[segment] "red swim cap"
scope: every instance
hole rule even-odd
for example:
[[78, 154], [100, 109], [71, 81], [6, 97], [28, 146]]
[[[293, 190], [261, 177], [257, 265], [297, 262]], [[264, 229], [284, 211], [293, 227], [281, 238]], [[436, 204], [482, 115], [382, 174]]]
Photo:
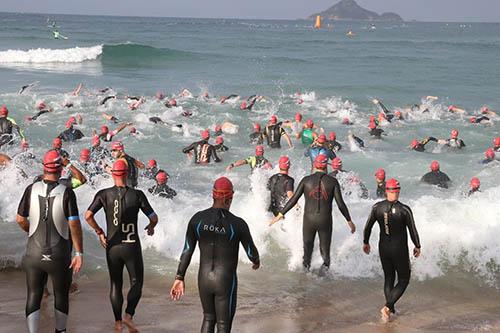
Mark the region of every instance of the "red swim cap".
[[243, 110], [247, 108], [247, 104], [246, 101], [242, 101], [240, 105], [240, 109]]
[[92, 139], [92, 146], [96, 146], [100, 145], [100, 137], [98, 135], [94, 135]]
[[412, 140], [411, 145], [410, 145], [412, 149], [416, 148], [417, 147], [419, 143], [417, 139], [413, 139], [415, 140]]
[[255, 123], [254, 126], [254, 130], [260, 132], [261, 128], [261, 125], [259, 123]]
[[201, 132], [201, 138], [204, 140], [208, 140], [210, 137], [210, 132], [207, 130], [205, 130]]
[[38, 110], [42, 110], [46, 108], [46, 104], [42, 101], [37, 104], [37, 108]]
[[450, 105], [448, 108], [449, 111], [451, 111], [457, 107], [453, 105]]
[[130, 127], [129, 132], [130, 134], [134, 134], [138, 132], [137, 131], [135, 127]]
[[302, 116], [301, 113], [297, 112], [295, 115], [295, 119], [296, 121], [300, 121], [302, 120]]
[[255, 152], [256, 156], [262, 156], [264, 153], [264, 147], [262, 145], [258, 145], [257, 147], [256, 145]]
[[290, 166], [290, 160], [288, 156], [281, 156], [279, 160], [279, 166], [280, 170], [288, 170]]
[[217, 132], [223, 131], [222, 130], [222, 129], [221, 125], [218, 125], [218, 123], [215, 127], [214, 131]]
[[148, 167], [150, 168], [157, 167], [157, 161], [154, 159], [152, 159], [148, 161]]
[[53, 148], [58, 149], [60, 149], [62, 146], [62, 140], [58, 137], [53, 140]]
[[161, 91], [157, 91], [156, 94], [156, 98], [160, 100], [163, 99], [164, 99], [165, 96], [164, 95]]
[[451, 131], [451, 138], [455, 139], [457, 138], [459, 133], [458, 130], [454, 129]]
[[90, 150], [86, 148], [84, 150], [83, 148], [80, 154], [80, 160], [81, 162], [85, 162], [89, 161], [90, 155]]
[[472, 189], [478, 189], [480, 186], [480, 181], [477, 177], [473, 177], [470, 182], [470, 185]]
[[338, 157], [337, 157], [332, 160], [332, 168], [335, 170], [341, 170], [342, 166], [342, 160]]
[[496, 137], [494, 140], [494, 146], [496, 147], [500, 147], [500, 137]]
[[386, 181], [386, 192], [393, 193], [399, 193], [401, 188], [399, 183], [396, 179], [392, 178]]
[[121, 159], [118, 159], [118, 160], [114, 162], [111, 172], [114, 177], [122, 177], [127, 175], [128, 170], [128, 166], [125, 160]]
[[376, 179], [381, 180], [385, 180], [386, 175], [385, 174], [385, 170], [382, 168], [380, 168], [376, 171], [375, 175]]
[[214, 199], [227, 199], [232, 198], [234, 193], [233, 189], [233, 185], [232, 183], [228, 178], [224, 177], [219, 177], [214, 183], [213, 189], [212, 191], [212, 195]]
[[394, 112], [395, 116], [399, 118], [403, 115], [402, 114], [401, 111], [398, 110]]
[[374, 122], [375, 120], [375, 116], [371, 115], [370, 114], [369, 121], [370, 122]]
[[342, 124], [349, 125], [350, 123], [350, 122], [349, 118], [345, 117], [344, 117], [342, 121]]
[[329, 140], [331, 141], [335, 141], [336, 139], [336, 132], [330, 132], [329, 135]]
[[306, 127], [311, 128], [313, 128], [314, 124], [313, 120], [312, 119], [308, 119], [306, 122]]
[[122, 151], [123, 153], [124, 149], [124, 146], [120, 141], [116, 141], [112, 143], [111, 148], [112, 151]]
[[44, 168], [44, 172], [49, 173], [56, 173], [61, 171], [62, 167], [61, 161], [61, 157], [58, 151], [56, 150], [50, 150], [44, 155], [43, 164]]
[[469, 122], [472, 123], [476, 123], [476, 117], [473, 116], [469, 118]]
[[484, 114], [489, 112], [489, 108], [487, 107], [482, 107], [481, 110], [482, 113]]
[[376, 122], [370, 122], [368, 127], [373, 130], [374, 129], [378, 126], [374, 123]]
[[319, 144], [320, 143], [322, 144], [326, 142], [326, 138], [325, 134], [320, 134], [317, 140]]
[[495, 152], [493, 148], [488, 148], [485, 153], [486, 158], [489, 159], [495, 159]]
[[224, 142], [224, 140], [222, 136], [218, 136], [215, 141], [217, 145], [225, 143]]
[[325, 155], [321, 154], [320, 154], [315, 158], [314, 163], [314, 168], [321, 170], [326, 170], [327, 168], [328, 159]]
[[169, 177], [167, 173], [164, 171], [159, 171], [155, 177], [157, 182], [161, 185], [166, 183]]
[[275, 115], [272, 115], [270, 118], [270, 123], [274, 125], [275, 124], [276, 124], [278, 119], [277, 118]]
[[65, 125], [66, 128], [69, 129], [73, 126], [74, 122], [71, 121], [71, 119], [67, 121]]
[[6, 106], [5, 105], [2, 105], [1, 109], [0, 107], [0, 115], [5, 117], [8, 116], [8, 110]]
[[110, 131], [109, 130], [108, 126], [104, 125], [102, 126], [101, 127], [101, 134], [106, 134]]
[[172, 98], [172, 99], [169, 100], [169, 105], [173, 106], [177, 106], [177, 102], [176, 100]]
[[430, 166], [431, 171], [436, 172], [434, 171], [439, 171], [440, 169], [440, 165], [438, 161], [432, 161], [431, 165]]

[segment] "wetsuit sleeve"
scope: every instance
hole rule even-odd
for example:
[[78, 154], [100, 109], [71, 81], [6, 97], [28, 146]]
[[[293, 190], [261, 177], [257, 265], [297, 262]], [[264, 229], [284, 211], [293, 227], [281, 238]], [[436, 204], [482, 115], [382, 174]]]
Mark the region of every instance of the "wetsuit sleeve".
[[31, 193], [32, 185], [29, 185], [25, 190], [21, 200], [19, 204], [17, 214], [23, 217], [27, 217], [29, 216], [30, 204]]
[[289, 178], [286, 184], [286, 192], [293, 192], [294, 190], [294, 180], [293, 178]]
[[91, 204], [88, 208], [88, 210], [95, 214], [102, 208], [103, 208], [104, 204], [102, 196], [103, 196], [102, 191], [99, 191], [95, 196], [93, 201]]
[[80, 139], [84, 137], [85, 136], [81, 130], [77, 130], [75, 133], [75, 135], [76, 139]]
[[240, 239], [241, 243], [244, 248], [247, 255], [247, 256], [251, 262], [255, 264], [259, 264], [260, 262], [259, 254], [257, 249], [253, 241], [248, 225], [242, 219], [242, 224], [241, 237]]
[[413, 216], [411, 209], [407, 206], [404, 206], [406, 214], [406, 222], [410, 235], [410, 236], [415, 247], [419, 248], [421, 247], [418, 233], [415, 224]]
[[349, 213], [348, 209], [343, 199], [340, 187], [340, 185], [336, 179], [332, 177], [331, 179], [335, 182], [334, 193], [334, 197], [338, 207], [344, 217], [347, 221], [351, 221], [351, 217]]
[[79, 218], [79, 214], [76, 196], [74, 191], [70, 188], [67, 188], [65, 192], [65, 198], [64, 203], [65, 201], [64, 211], [67, 219], [70, 220], [78, 220]]
[[299, 199], [302, 195], [304, 191], [304, 178], [299, 184], [296, 191], [292, 197], [290, 198], [281, 212], [282, 215], [284, 215], [296, 205]]
[[195, 249], [197, 241], [197, 239], [194, 225], [195, 221], [195, 216], [193, 216], [188, 225], [186, 233], [184, 248], [180, 258], [180, 262], [177, 270], [176, 279], [183, 280]]
[[142, 191], [138, 190], [138, 192], [140, 203], [140, 208], [143, 213], [149, 218], [155, 215], [156, 214], [150, 204], [145, 195]]
[[183, 153], [188, 153], [194, 149], [197, 143], [195, 143], [197, 142], [193, 143], [187, 147], [182, 150]]
[[365, 244], [369, 244], [369, 241], [371, 233], [373, 226], [376, 221], [376, 205], [374, 205], [366, 223], [364, 228], [363, 235], [363, 243]]

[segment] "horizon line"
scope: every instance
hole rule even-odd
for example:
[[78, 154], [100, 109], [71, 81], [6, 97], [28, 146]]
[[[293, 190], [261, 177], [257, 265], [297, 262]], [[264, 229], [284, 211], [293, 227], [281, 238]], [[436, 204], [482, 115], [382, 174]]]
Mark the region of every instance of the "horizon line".
[[[227, 17], [203, 17], [181, 16], [168, 16], [132, 15], [108, 14], [80, 14], [58, 13], [27, 12], [5, 11], [0, 11], [0, 13], [10, 14], [31, 15], [42, 15], [81, 16], [92, 16], [115, 17], [142, 18], [155, 18], [190, 19], [211, 19], [218, 20], [216, 19], [235, 20], [250, 20], [273, 21], [309, 21], [313, 19], [305, 18], [249, 18]], [[407, 20], [403, 19], [403, 21], [380, 21], [358, 20], [328, 20], [334, 22], [351, 22], [386, 23], [410, 23], [414, 22], [419, 23], [477, 23], [498, 24], [500, 21], [465, 21], [467, 20], [459, 21], [450, 20], [436, 21], [429, 21], [413, 19]]]

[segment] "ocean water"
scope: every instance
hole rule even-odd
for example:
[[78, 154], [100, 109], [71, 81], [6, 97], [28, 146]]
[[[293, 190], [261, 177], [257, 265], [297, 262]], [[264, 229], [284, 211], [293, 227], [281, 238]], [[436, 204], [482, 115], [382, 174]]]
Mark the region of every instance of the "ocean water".
[[[361, 22], [335, 24], [332, 28], [314, 31], [310, 21], [271, 21], [85, 16], [52, 16], [68, 40], [53, 40], [45, 15], [0, 14], [0, 103], [8, 106], [12, 117], [24, 127], [35, 155], [41, 156], [64, 126], [69, 116], [81, 114], [85, 122], [78, 127], [88, 136], [79, 142], [63, 145], [76, 160], [82, 148], [90, 146], [91, 131], [106, 123], [100, 113], [107, 112], [134, 123], [140, 135], [119, 134], [130, 154], [144, 161], [154, 158], [171, 176], [170, 185], [180, 193], [173, 201], [149, 198], [160, 218], [155, 237], [141, 237], [147, 255], [146, 268], [160, 272], [173, 272], [182, 247], [186, 225], [194, 211], [211, 205], [210, 190], [215, 177], [226, 175], [234, 181], [236, 192], [232, 210], [247, 221], [263, 258], [264, 269], [274, 276], [285, 271], [300, 272], [302, 250], [301, 213], [293, 211], [282, 224], [269, 228], [267, 178], [277, 170], [251, 173], [245, 166], [227, 173], [224, 168], [231, 162], [251, 155], [253, 151], [247, 140], [254, 121], [264, 124], [273, 113], [281, 120], [290, 119], [300, 110], [306, 118], [312, 118], [328, 132], [335, 131], [344, 148], [339, 154], [346, 169], [356, 173], [368, 187], [372, 198], [375, 188], [374, 173], [377, 168], [385, 167], [388, 177], [397, 177], [403, 186], [401, 201], [412, 207], [422, 243], [423, 257], [412, 261], [414, 278], [422, 280], [465, 274], [480, 285], [499, 286], [500, 246], [496, 236], [500, 233], [500, 185], [497, 161], [486, 166], [479, 163], [494, 137], [500, 135], [495, 118], [492, 126], [469, 124], [468, 119], [486, 105], [492, 110], [500, 110], [499, 80], [500, 24], [419, 23], [377, 24], [376, 31]], [[331, 279], [380, 278], [381, 272], [378, 255], [365, 256], [361, 251], [363, 227], [375, 199], [362, 199], [355, 194], [345, 197], [358, 231], [351, 236], [339, 212], [335, 209]], [[19, 167], [32, 177], [41, 171], [40, 164], [20, 162], [0, 172], [0, 255], [2, 267], [19, 265], [26, 238], [14, 222], [17, 205], [25, 187], [30, 181], [19, 176]], [[223, 135], [230, 150], [222, 155], [223, 163], [197, 168], [181, 153], [181, 148], [198, 139], [200, 130], [214, 126], [227, 120], [238, 125], [237, 131]], [[380, 112], [371, 102], [372, 98], [379, 98], [391, 109], [401, 109], [422, 101], [431, 109], [429, 114], [413, 114], [405, 121], [382, 125], [387, 135], [381, 140], [371, 140], [367, 134], [368, 116]], [[426, 153], [411, 152], [406, 148], [412, 139], [428, 136], [447, 138], [452, 128], [457, 128], [468, 147], [458, 153], [436, 148], [431, 142]], [[296, 140], [294, 149], [267, 150], [266, 155], [274, 165], [282, 153], [292, 157], [291, 175], [298, 181], [309, 172], [309, 161], [303, 155], [303, 146]], [[454, 182], [449, 190], [441, 190], [420, 184], [419, 180], [433, 159], [439, 160], [442, 168]], [[87, 258], [86, 272], [105, 269], [104, 254], [84, 224]], [[137, 111], [130, 111], [122, 98], [101, 106], [97, 104], [105, 95], [97, 93], [103, 87], [111, 87], [120, 95], [145, 96], [146, 101]], [[266, 97], [251, 112], [239, 111], [239, 100], [220, 106], [217, 96], [233, 94], [244, 96], [258, 94]], [[76, 190], [82, 214], [98, 189], [111, 184], [111, 180], [102, 178], [94, 187], [84, 186]], [[153, 98], [157, 90], [171, 97], [176, 96], [187, 87], [195, 97], [177, 97], [180, 106], [168, 110]], [[56, 111], [26, 124], [23, 118], [36, 113], [35, 104], [42, 99]], [[181, 133], [148, 122], [150, 116], [159, 116], [185, 125]], [[471, 176], [481, 178], [483, 192], [471, 198], [463, 198]], [[366, 150], [349, 149], [346, 137], [348, 130], [365, 139]], [[447, 110], [452, 103], [467, 110], [466, 116], [450, 114]], [[80, 81], [86, 89], [78, 98], [69, 95]], [[31, 82], [39, 82], [23, 95], [16, 94], [20, 87]], [[19, 144], [2, 150], [11, 156], [19, 152]], [[347, 127], [340, 124], [346, 115], [355, 125]], [[376, 249], [378, 233], [375, 226], [371, 244]], [[428, 95], [439, 96], [438, 100], [431, 103], [422, 99]], [[207, 100], [196, 97], [205, 91], [214, 96]], [[296, 105], [296, 92], [301, 92], [304, 104]], [[344, 36], [349, 29], [358, 33], [354, 39]], [[181, 117], [183, 109], [194, 113], [192, 118]], [[74, 102], [74, 108], [64, 109], [62, 104], [68, 101]], [[320, 265], [319, 254], [315, 251], [313, 265]], [[144, 180], [139, 187], [145, 189], [152, 184]], [[98, 214], [100, 224], [104, 225], [103, 214]]]

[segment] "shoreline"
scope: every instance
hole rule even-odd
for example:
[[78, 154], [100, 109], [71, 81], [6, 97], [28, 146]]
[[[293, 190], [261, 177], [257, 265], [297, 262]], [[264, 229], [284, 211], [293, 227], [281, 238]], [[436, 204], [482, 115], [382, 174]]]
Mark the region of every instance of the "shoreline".
[[[380, 332], [384, 333], [423, 332], [466, 332], [475, 331], [500, 332], [500, 313], [499, 291], [492, 288], [480, 287], [464, 290], [461, 285], [463, 281], [450, 282], [444, 278], [431, 282], [412, 281], [406, 293], [397, 305], [398, 315], [392, 323], [382, 324], [379, 317], [379, 310], [384, 301], [381, 281], [362, 281], [322, 279], [308, 274], [288, 272], [280, 276], [265, 271], [257, 272], [252, 279], [249, 266], [241, 265], [240, 273], [237, 310], [233, 326], [233, 332], [273, 332], [277, 333], [324, 332], [348, 332], [357, 333]], [[163, 275], [146, 272], [143, 293], [134, 319], [140, 332], [197, 332], [201, 328], [202, 310], [197, 291], [196, 274], [191, 271], [186, 282], [186, 294], [180, 302], [174, 302], [169, 299], [169, 290], [174, 277], [171, 273]], [[108, 296], [109, 284], [107, 272], [97, 272], [91, 276], [84, 274], [78, 279], [79, 292], [70, 296], [70, 311], [68, 323], [68, 332], [109, 332], [113, 330], [114, 321]], [[0, 292], [4, 301], [0, 304], [0, 332], [21, 332], [26, 329], [24, 316], [25, 292], [24, 272], [17, 270], [0, 270]], [[53, 299], [50, 295], [42, 304], [40, 333], [53, 332]], [[128, 289], [128, 278], [125, 276], [124, 291]]]

